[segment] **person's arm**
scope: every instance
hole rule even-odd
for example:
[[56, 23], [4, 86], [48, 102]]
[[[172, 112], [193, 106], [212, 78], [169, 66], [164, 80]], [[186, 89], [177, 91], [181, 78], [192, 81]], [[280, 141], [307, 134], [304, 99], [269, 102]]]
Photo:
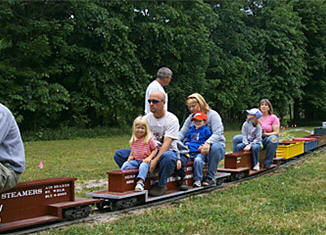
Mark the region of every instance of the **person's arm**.
[[248, 140], [247, 135], [248, 137], [248, 131], [249, 133], [248, 129], [247, 122], [245, 122], [242, 127], [242, 132], [243, 138], [242, 142], [247, 146], [244, 147], [244, 151], [249, 151], [251, 148], [251, 146]]
[[250, 144], [249, 143], [247, 136], [248, 136], [248, 129], [246, 123], [248, 122], [245, 122], [242, 127], [242, 132], [243, 138], [242, 142], [246, 145]]
[[11, 126], [11, 121], [9, 113], [5, 112], [1, 110], [0, 115], [0, 143], [2, 143], [5, 139], [7, 136]]
[[143, 160], [145, 163], [150, 163], [151, 161], [154, 157], [157, 152], [157, 148], [155, 148], [148, 157]]
[[224, 132], [224, 129], [222, 121], [220, 117], [217, 112], [214, 111], [210, 116], [208, 121], [211, 123], [211, 130], [212, 134], [202, 147], [200, 151], [202, 152], [200, 153], [204, 155], [207, 154], [210, 150], [210, 145], [217, 142], [221, 139]]
[[164, 139], [164, 141], [162, 147], [161, 147], [159, 152], [155, 158], [153, 159], [152, 159], [150, 168], [149, 172], [153, 172], [156, 167], [158, 163], [159, 159], [163, 153], [169, 150], [170, 148], [171, 142], [172, 144], [173, 139], [170, 137], [165, 136]]
[[133, 151], [131, 151], [129, 156], [127, 160], [128, 162], [134, 159]]
[[185, 121], [181, 129], [178, 134], [178, 139], [181, 141], [183, 141], [187, 134], [189, 130], [191, 125], [191, 121], [192, 115], [189, 115], [189, 116]]
[[266, 136], [276, 135], [277, 137], [279, 134], [280, 125], [279, 124], [277, 125], [272, 125], [273, 131], [274, 132], [268, 132], [270, 133], [264, 132], [263, 134], [264, 138]]
[[224, 129], [222, 121], [218, 113], [213, 110], [211, 110], [212, 112], [210, 116], [208, 117], [211, 119], [207, 121], [209, 121], [211, 125], [210, 129], [211, 129], [212, 134], [208, 140], [205, 142], [210, 144], [218, 142], [222, 137], [221, 136], [223, 135], [224, 131]]
[[260, 125], [257, 125], [256, 130], [257, 130], [256, 137], [253, 141], [253, 143], [256, 143], [254, 144], [258, 143], [262, 143], [262, 129]]

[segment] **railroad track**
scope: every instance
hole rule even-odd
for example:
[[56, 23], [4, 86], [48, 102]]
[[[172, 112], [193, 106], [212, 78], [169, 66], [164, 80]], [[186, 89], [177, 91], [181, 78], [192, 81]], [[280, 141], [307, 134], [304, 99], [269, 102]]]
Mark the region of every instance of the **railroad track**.
[[227, 186], [236, 184], [256, 178], [269, 173], [274, 172], [279, 169], [287, 167], [295, 164], [316, 153], [322, 152], [326, 150], [326, 145], [318, 149], [303, 154], [293, 158], [275, 168], [270, 169], [248, 177], [233, 181], [224, 183], [218, 186], [205, 188], [199, 191], [195, 191], [159, 201], [150, 202], [142, 205], [135, 206], [128, 208], [116, 211], [99, 211], [96, 209], [94, 209], [89, 217], [68, 221], [59, 222], [48, 224], [43, 225], [26, 229], [11, 231], [5, 234], [11, 234], [20, 235], [34, 233], [44, 231], [46, 230], [59, 228], [75, 224], [82, 223], [88, 223], [99, 220], [103, 217], [116, 216], [121, 215], [126, 213], [160, 205], [167, 204], [174, 201], [183, 199], [188, 197], [215, 191], [221, 190]]

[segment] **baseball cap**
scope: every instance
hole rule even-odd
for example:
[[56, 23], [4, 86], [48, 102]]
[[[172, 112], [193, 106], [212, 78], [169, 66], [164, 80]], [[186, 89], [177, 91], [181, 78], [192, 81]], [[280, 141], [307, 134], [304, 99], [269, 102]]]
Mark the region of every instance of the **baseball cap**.
[[262, 113], [259, 109], [255, 108], [251, 108], [253, 109], [247, 110], [246, 111], [248, 114], [256, 116], [258, 118], [262, 117]]
[[202, 120], [207, 121], [207, 115], [205, 113], [201, 112], [196, 112], [198, 113], [195, 113], [191, 120], [195, 120], [194, 119], [198, 120]]

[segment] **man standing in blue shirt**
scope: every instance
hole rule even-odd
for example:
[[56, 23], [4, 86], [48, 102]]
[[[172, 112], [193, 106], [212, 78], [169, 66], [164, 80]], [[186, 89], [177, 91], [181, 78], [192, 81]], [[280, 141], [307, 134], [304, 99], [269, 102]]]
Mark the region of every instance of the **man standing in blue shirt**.
[[0, 193], [8, 190], [14, 187], [18, 182], [21, 174], [25, 168], [25, 159], [24, 148], [19, 129], [14, 117], [8, 108], [1, 104], [0, 105]]

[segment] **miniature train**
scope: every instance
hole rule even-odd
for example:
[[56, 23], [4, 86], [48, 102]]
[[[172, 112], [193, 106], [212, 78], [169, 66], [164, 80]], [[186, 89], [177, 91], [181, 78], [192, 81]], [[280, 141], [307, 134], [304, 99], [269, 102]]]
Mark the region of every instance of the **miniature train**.
[[50, 178], [41, 180], [27, 181], [19, 183], [12, 189], [0, 194], [0, 232], [16, 229], [33, 225], [46, 223], [56, 221], [60, 221], [66, 219], [70, 220], [87, 217], [91, 211], [90, 205], [100, 202], [96, 199], [84, 198], [75, 197], [75, 188], [74, 186], [75, 178]]
[[[188, 191], [179, 191], [177, 182], [178, 178], [175, 174], [168, 178], [167, 191], [164, 195], [157, 197], [152, 197], [148, 195], [148, 189], [157, 182], [158, 178], [157, 172], [148, 176], [145, 182], [145, 190], [140, 192], [134, 191], [138, 169], [130, 170], [120, 170], [108, 171], [108, 188], [104, 190], [87, 193], [87, 195], [100, 200], [97, 204], [98, 209], [109, 208], [107, 209], [114, 210], [128, 208], [140, 204], [147, 203], [194, 192], [202, 190], [207, 187], [192, 188], [192, 168], [193, 162], [188, 162], [186, 166], [186, 175], [187, 183], [189, 188]], [[284, 162], [297, 156], [301, 155], [305, 152], [311, 151], [326, 144], [326, 127], [322, 128], [315, 128], [314, 135], [310, 135], [303, 138], [295, 138], [291, 141], [284, 141], [279, 144], [272, 165], [269, 169], [273, 169]], [[216, 176], [217, 185], [221, 184], [225, 181], [231, 181], [238, 180], [242, 178], [265, 172], [267, 169], [263, 167], [258, 171], [251, 170], [253, 167], [251, 152], [247, 151], [248, 152], [231, 153], [225, 154], [224, 164], [224, 168], [218, 168]], [[265, 155], [265, 150], [263, 150], [260, 155], [260, 165], [263, 166]], [[206, 172], [204, 167], [204, 177]]]
[[[208, 187], [199, 187], [195, 188], [191, 187], [192, 183], [192, 178], [193, 162], [188, 162], [186, 166], [186, 177], [189, 187], [188, 191], [179, 191], [177, 183], [178, 179], [176, 175], [169, 177], [167, 185], [167, 191], [163, 196], [155, 197], [148, 196], [148, 189], [158, 181], [158, 172], [151, 173], [145, 182], [145, 190], [138, 192], [134, 191], [138, 169], [132, 170], [120, 170], [108, 171], [108, 189], [88, 193], [86, 194], [94, 199], [75, 197], [75, 188], [74, 186], [75, 178], [54, 178], [39, 180], [22, 182], [12, 189], [0, 194], [0, 232], [56, 221], [70, 220], [88, 216], [91, 211], [90, 206], [95, 204], [98, 209], [118, 210], [132, 207], [136, 205], [157, 201], [201, 191]], [[272, 168], [276, 167], [284, 162], [325, 145], [326, 145], [326, 127], [314, 128], [314, 134], [301, 138], [294, 138], [290, 141], [284, 141], [280, 143], [277, 149]], [[258, 171], [252, 171], [252, 157], [250, 152], [241, 152], [239, 153], [230, 153], [225, 155], [224, 168], [218, 168], [216, 176], [217, 185], [221, 185], [225, 181], [232, 181], [264, 172], [268, 169], [262, 168]], [[263, 150], [260, 155], [260, 160], [262, 167], [264, 161], [265, 151]], [[207, 170], [204, 167], [204, 176]]]

